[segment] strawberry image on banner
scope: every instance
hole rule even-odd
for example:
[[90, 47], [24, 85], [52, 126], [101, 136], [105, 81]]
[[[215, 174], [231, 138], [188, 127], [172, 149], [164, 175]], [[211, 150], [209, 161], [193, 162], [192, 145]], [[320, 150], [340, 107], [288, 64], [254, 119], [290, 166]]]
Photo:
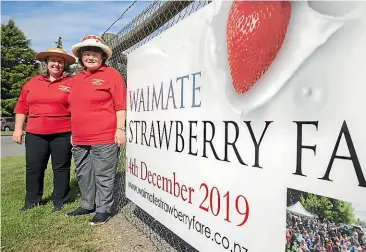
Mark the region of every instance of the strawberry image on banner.
[[287, 29], [291, 15], [291, 3], [287, 1], [234, 1], [231, 8], [229, 15], [226, 34], [227, 40], [228, 55], [230, 71], [234, 88], [238, 94], [242, 94], [248, 91], [261, 77], [269, 68], [279, 51], [285, 38]]

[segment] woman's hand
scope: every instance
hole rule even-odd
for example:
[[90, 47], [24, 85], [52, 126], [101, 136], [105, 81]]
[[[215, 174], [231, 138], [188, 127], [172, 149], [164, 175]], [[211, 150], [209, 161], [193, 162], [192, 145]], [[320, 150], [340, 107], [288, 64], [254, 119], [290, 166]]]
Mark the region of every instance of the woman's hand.
[[115, 137], [115, 142], [117, 145], [119, 147], [124, 144], [125, 144], [126, 140], [126, 134], [125, 130], [117, 128], [119, 129], [116, 130]]
[[21, 129], [15, 129], [12, 136], [13, 141], [19, 144], [22, 144], [23, 140], [23, 135], [24, 137], [23, 130]]

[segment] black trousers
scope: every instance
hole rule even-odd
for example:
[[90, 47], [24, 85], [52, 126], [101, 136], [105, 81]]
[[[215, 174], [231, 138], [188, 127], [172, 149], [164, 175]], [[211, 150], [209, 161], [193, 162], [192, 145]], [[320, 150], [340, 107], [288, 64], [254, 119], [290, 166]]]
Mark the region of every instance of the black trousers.
[[50, 156], [51, 156], [53, 175], [53, 188], [52, 199], [55, 205], [62, 204], [68, 200], [68, 194], [70, 190], [70, 169], [72, 156], [71, 151], [72, 146], [70, 142], [71, 132], [45, 135], [32, 134], [27, 132], [25, 138], [26, 160], [26, 199], [25, 197], [26, 204], [40, 203], [43, 195], [44, 181], [44, 176]]

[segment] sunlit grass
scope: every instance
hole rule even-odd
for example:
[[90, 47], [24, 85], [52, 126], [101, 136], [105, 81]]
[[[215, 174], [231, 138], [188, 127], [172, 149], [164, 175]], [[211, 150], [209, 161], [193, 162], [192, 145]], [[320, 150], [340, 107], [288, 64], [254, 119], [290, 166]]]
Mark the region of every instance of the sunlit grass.
[[[53, 186], [52, 169], [50, 165], [46, 171], [44, 197], [45, 204], [23, 213], [20, 210], [24, 203], [25, 187], [25, 162], [24, 157], [8, 157], [2, 158], [1, 177], [1, 251], [30, 251], [34, 252], [43, 251], [96, 251], [103, 247], [102, 237], [97, 237], [96, 233], [88, 223], [91, 216], [69, 217], [65, 213], [74, 209], [80, 205], [78, 198], [71, 203], [66, 205], [62, 211], [57, 213], [52, 212], [53, 206], [51, 196]], [[72, 167], [71, 182], [72, 190], [70, 194], [71, 199], [75, 199], [79, 189], [74, 178], [74, 167]]]

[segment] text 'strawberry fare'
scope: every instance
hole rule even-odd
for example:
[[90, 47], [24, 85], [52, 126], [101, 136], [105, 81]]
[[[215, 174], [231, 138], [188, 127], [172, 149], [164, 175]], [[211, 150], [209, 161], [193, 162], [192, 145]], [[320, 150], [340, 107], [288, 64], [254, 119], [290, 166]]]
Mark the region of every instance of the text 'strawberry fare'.
[[229, 64], [233, 85], [237, 93], [241, 94], [247, 92], [261, 77], [269, 68], [279, 51], [284, 41], [291, 14], [291, 5], [289, 1], [234, 1], [230, 11], [226, 30]]

